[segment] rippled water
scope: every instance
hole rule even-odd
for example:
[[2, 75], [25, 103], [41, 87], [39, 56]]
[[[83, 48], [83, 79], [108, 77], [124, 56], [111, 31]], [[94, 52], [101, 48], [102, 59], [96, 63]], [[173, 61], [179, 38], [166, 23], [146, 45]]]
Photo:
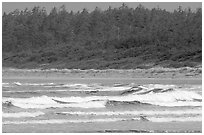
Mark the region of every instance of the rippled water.
[[198, 122], [202, 121], [202, 85], [172, 85], [152, 84], [138, 85], [134, 83], [126, 84], [111, 84], [111, 85], [95, 83], [62, 83], [50, 82], [34, 83], [15, 81], [11, 82], [3, 82], [3, 91], [2, 105], [3, 111], [2, 115], [3, 119], [2, 125], [12, 125], [35, 124], [51, 124], [74, 123], [112, 123], [116, 124], [121, 121], [141, 121], [158, 123], [159, 122], [176, 122]]

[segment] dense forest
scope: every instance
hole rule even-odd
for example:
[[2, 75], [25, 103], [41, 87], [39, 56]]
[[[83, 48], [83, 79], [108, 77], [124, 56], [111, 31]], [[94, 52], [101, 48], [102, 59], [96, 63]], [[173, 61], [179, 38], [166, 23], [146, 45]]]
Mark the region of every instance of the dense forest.
[[18, 10], [8, 13], [3, 13], [2, 20], [2, 52], [3, 66], [9, 67], [26, 68], [37, 68], [41, 67], [48, 68], [69, 68], [92, 69], [103, 69], [110, 68], [119, 69], [142, 68], [148, 68], [154, 66], [172, 67], [195, 66], [202, 63], [202, 9], [198, 8], [195, 12], [190, 9], [183, 9], [180, 5], [175, 11], [171, 12], [158, 8], [148, 9], [141, 5], [134, 8], [130, 8], [123, 3], [120, 8], [114, 8], [110, 7], [102, 11], [97, 7], [91, 12], [86, 9], [77, 12], [67, 11], [65, 5], [58, 8], [53, 8], [49, 14], [46, 9], [41, 7], [35, 7], [30, 10], [26, 9], [22, 11]]

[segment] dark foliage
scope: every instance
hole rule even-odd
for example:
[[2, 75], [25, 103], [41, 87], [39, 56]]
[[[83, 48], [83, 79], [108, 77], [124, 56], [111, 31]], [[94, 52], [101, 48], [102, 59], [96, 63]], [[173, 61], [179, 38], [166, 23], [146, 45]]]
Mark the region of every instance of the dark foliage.
[[47, 67], [64, 68], [79, 68], [83, 69], [92, 68], [102, 69], [107, 68], [146, 68], [145, 64], [152, 63], [155, 65], [161, 65], [170, 67], [193, 66], [202, 63], [202, 12], [200, 8], [193, 12], [189, 9], [184, 10], [180, 7], [173, 12], [170, 12], [156, 8], [150, 10], [140, 5], [134, 9], [129, 8], [124, 4], [119, 8], [113, 8], [109, 7], [106, 11], [102, 11], [98, 8], [91, 12], [88, 12], [85, 8], [83, 11], [75, 13], [66, 11], [64, 6], [58, 9], [54, 8], [48, 15], [45, 8], [35, 7], [31, 10], [26, 9], [23, 11], [16, 10], [8, 14], [4, 13], [2, 19], [2, 34], [3, 66], [26, 67], [38, 67], [46, 64]]

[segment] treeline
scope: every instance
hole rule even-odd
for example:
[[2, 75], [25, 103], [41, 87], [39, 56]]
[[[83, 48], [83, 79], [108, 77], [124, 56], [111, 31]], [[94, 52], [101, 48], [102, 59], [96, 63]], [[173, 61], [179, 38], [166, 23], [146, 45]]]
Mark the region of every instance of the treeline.
[[48, 67], [65, 68], [97, 68], [101, 69], [108, 68], [132, 68], [145, 67], [146, 64], [152, 66], [159, 65], [171, 67], [194, 66], [202, 62], [202, 11], [199, 7], [194, 13], [190, 8], [183, 10], [181, 6], [173, 12], [169, 12], [160, 8], [148, 9], [140, 5], [135, 8], [130, 8], [123, 4], [120, 8], [113, 8], [109, 7], [107, 10], [103, 11], [96, 7], [94, 11], [90, 12], [86, 9], [76, 12], [68, 12], [64, 6], [58, 8], [53, 8], [49, 14], [47, 12], [45, 8], [35, 7], [31, 10], [26, 9], [22, 11], [16, 10], [7, 14], [4, 12], [2, 19], [2, 39], [3, 61], [3, 66], [28, 67], [37, 67], [45, 63]]

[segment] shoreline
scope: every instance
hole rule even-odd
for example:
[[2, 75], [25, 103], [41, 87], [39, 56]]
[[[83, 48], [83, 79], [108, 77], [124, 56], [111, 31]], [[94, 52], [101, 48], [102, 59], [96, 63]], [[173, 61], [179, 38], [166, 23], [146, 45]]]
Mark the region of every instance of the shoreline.
[[3, 67], [2, 69], [2, 73], [3, 77], [10, 75], [9, 73], [14, 74], [18, 76], [29, 76], [30, 74], [34, 75], [39, 76], [40, 73], [41, 76], [45, 76], [47, 77], [52, 75], [59, 76], [59, 75], [64, 77], [65, 76], [84, 78], [116, 78], [120, 77], [125, 78], [172, 78], [202, 78], [202, 67], [192, 68], [188, 67], [178, 68], [164, 68], [160, 67], [147, 69], [106, 69], [102, 70], [90, 69], [86, 70], [76, 69], [23, 69], [7, 68]]
[[2, 72], [2, 80], [21, 80], [26, 81], [26, 80], [30, 81], [33, 80], [38, 81], [45, 80], [50, 82], [51, 81], [56, 81], [67, 82], [65, 81], [73, 82], [78, 83], [76, 82], [89, 83], [101, 83], [99, 82], [108, 83], [135, 83], [142, 84], [153, 83], [176, 84], [202, 84], [202, 68], [200, 67], [196, 68], [192, 68], [186, 67], [174, 69], [164, 68], [139, 69], [128, 69], [130, 70], [116, 69], [98, 70], [92, 69], [88, 70], [72, 69], [23, 69], [7, 68], [3, 67]]

